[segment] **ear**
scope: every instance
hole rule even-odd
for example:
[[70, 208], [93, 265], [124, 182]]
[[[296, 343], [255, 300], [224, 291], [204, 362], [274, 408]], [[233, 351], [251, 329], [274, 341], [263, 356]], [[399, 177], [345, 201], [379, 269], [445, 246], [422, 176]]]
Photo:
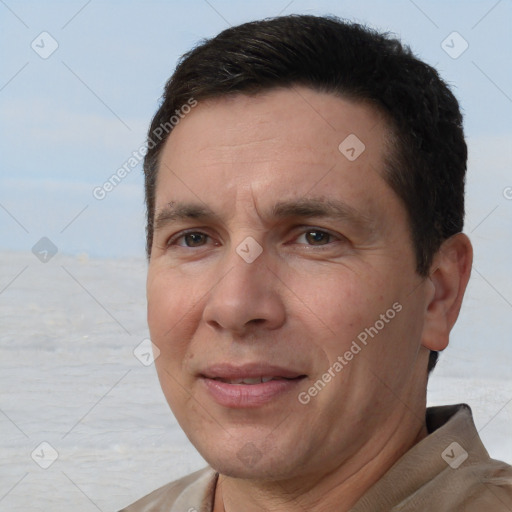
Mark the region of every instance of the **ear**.
[[439, 351], [443, 350], [447, 347], [449, 340], [449, 334], [458, 316], [468, 281], [470, 276], [473, 258], [473, 249], [469, 239], [464, 233], [459, 233], [446, 240], [435, 255], [428, 279], [431, 281], [432, 291], [426, 305], [425, 321], [422, 336], [422, 345], [430, 350]]

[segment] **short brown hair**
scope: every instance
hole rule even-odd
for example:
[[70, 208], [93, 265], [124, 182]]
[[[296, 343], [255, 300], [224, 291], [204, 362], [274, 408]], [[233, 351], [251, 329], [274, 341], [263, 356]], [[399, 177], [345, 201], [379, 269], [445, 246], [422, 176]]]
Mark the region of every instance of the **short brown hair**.
[[[198, 101], [239, 93], [252, 94], [278, 87], [289, 87], [300, 85], [373, 104], [387, 116], [393, 136], [394, 144], [387, 159], [384, 178], [406, 206], [417, 263], [417, 272], [422, 276], [428, 276], [434, 255], [443, 241], [462, 230], [464, 218], [464, 193], [467, 151], [462, 124], [462, 117], [457, 100], [435, 69], [415, 57], [409, 48], [390, 36], [334, 17], [321, 17], [306, 15], [291, 15], [247, 23], [227, 29], [212, 39], [204, 41], [183, 57], [166, 85], [162, 103], [151, 123], [148, 138], [178, 110], [192, 98]], [[147, 152], [144, 164], [147, 217], [147, 255], [151, 254], [155, 205], [155, 191], [160, 153], [171, 130]], [[429, 371], [436, 365], [438, 354], [433, 351], [430, 356]]]

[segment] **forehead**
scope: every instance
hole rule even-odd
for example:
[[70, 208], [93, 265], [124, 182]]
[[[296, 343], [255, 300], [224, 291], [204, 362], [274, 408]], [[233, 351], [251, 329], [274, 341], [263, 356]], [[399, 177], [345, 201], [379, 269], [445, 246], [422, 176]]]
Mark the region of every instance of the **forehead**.
[[[363, 140], [369, 151], [378, 150], [383, 142], [382, 136], [389, 132], [389, 128], [380, 110], [370, 104], [303, 87], [297, 87], [272, 89], [252, 95], [236, 94], [201, 101], [172, 131], [164, 147], [164, 153], [178, 146], [182, 155], [190, 151], [195, 153], [207, 149], [222, 153], [227, 148], [232, 155], [235, 144], [239, 146], [239, 152], [243, 153], [243, 144], [267, 143], [268, 148], [281, 144], [282, 154], [289, 146], [301, 151], [301, 156], [308, 154], [313, 157], [322, 154], [324, 150], [330, 151], [338, 149], [338, 143], [351, 134], [357, 135]], [[194, 138], [190, 138], [190, 130], [195, 130]], [[322, 140], [327, 143], [319, 144]]]
[[239, 94], [200, 102], [173, 130], [167, 140], [161, 154], [156, 194], [156, 210], [180, 196], [209, 203], [217, 202], [219, 206], [243, 190], [259, 203], [309, 196], [357, 195], [363, 181], [368, 183], [366, 194], [367, 210], [372, 207], [371, 197], [382, 193], [382, 187], [387, 187], [382, 177], [389, 127], [380, 112], [366, 104], [302, 87], [277, 89], [254, 95]]

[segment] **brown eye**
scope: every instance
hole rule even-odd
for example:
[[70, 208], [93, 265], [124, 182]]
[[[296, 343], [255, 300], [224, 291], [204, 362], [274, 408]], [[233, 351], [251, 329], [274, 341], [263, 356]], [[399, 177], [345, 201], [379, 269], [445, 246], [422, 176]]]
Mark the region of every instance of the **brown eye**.
[[207, 235], [200, 233], [188, 233], [188, 234], [182, 236], [184, 243], [187, 247], [197, 247], [203, 245], [206, 241]]
[[176, 236], [172, 237], [166, 245], [170, 248], [173, 246], [193, 248], [202, 246], [206, 244], [209, 236], [201, 232], [197, 232], [189, 231]]
[[324, 245], [330, 242], [331, 235], [325, 231], [315, 230], [311, 230], [305, 233], [305, 238], [309, 245]]

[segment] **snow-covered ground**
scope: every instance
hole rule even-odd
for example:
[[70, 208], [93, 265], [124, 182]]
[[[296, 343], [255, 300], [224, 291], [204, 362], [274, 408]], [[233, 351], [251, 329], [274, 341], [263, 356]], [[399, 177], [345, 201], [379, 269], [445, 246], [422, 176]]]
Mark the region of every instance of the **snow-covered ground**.
[[[33, 254], [3, 252], [0, 258], [0, 511], [64, 511], [72, 507], [74, 512], [114, 511], [170, 480], [201, 467], [204, 463], [179, 428], [163, 397], [153, 366], [144, 366], [132, 352], [148, 335], [145, 317], [145, 280], [146, 264], [144, 260], [91, 260], [85, 256], [73, 258], [58, 254], [47, 263], [41, 263]], [[510, 332], [510, 310], [477, 274], [472, 282], [459, 324], [454, 331], [453, 344], [443, 355], [429, 386], [429, 405], [465, 402], [471, 404], [480, 434], [493, 457], [512, 463], [512, 396]]]

